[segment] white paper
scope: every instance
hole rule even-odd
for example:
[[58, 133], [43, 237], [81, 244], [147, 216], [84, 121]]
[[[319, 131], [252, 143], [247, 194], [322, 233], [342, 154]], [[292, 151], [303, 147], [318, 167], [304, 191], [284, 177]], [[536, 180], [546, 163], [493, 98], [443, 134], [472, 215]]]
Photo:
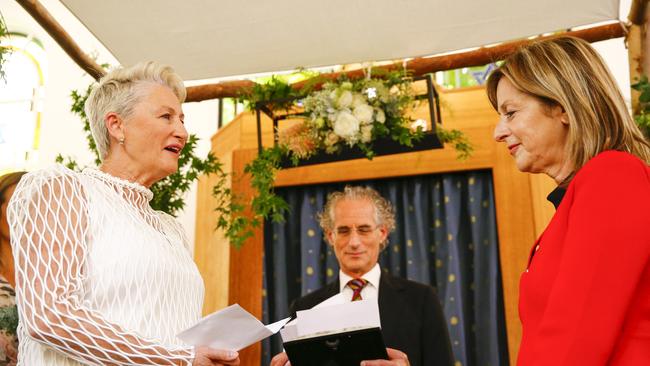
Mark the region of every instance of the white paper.
[[[281, 337], [284, 342], [289, 342], [294, 340], [298, 338], [297, 327], [297, 319], [294, 319], [286, 324], [283, 329], [280, 330]], [[342, 304], [347, 302], [344, 296], [340, 293], [333, 296], [314, 306], [312, 309], [315, 309], [323, 307]]]
[[314, 306], [312, 309], [322, 308], [323, 307], [343, 304], [347, 302], [345, 297], [340, 293], [337, 293], [337, 294], [333, 296]]
[[280, 333], [283, 343], [289, 342], [294, 340], [298, 337], [297, 330], [297, 320], [295, 319], [285, 325], [283, 329], [280, 330]]
[[303, 337], [317, 333], [337, 331], [337, 330], [381, 327], [378, 305], [377, 301], [373, 299], [348, 302], [342, 304], [319, 307], [297, 312], [297, 337]]
[[199, 346], [206, 345], [217, 349], [238, 351], [269, 336], [278, 332], [291, 318], [287, 318], [266, 326], [253, 316], [238, 305], [238, 303], [230, 306], [205, 317], [192, 327], [178, 334], [177, 337], [190, 345]]

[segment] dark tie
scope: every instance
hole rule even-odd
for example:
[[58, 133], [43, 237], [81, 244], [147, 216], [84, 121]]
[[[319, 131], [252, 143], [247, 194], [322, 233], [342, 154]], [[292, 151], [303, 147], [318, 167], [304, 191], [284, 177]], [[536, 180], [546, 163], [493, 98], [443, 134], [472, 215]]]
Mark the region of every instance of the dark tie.
[[351, 279], [347, 284], [347, 286], [353, 290], [352, 302], [353, 301], [362, 300], [361, 293], [362, 290], [368, 282], [367, 280], [363, 279]]

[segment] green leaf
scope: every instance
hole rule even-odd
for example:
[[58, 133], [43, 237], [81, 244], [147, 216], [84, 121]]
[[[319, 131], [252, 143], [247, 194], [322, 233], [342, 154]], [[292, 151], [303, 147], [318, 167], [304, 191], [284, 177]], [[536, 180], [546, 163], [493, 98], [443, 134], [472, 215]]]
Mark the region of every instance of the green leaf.
[[0, 330], [4, 331], [9, 334], [15, 336], [18, 324], [19, 319], [18, 317], [18, 313], [16, 305], [13, 306], [3, 307], [0, 308]]
[[650, 91], [648, 90], [642, 90], [644, 91], [640, 94], [639, 99], [640, 102], [645, 103], [650, 102]]

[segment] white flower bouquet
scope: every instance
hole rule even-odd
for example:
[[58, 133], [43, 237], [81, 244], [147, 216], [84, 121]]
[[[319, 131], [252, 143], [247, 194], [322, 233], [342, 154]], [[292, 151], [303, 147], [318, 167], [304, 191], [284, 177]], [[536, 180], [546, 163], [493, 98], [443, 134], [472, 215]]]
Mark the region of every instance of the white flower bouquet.
[[292, 153], [301, 159], [307, 158], [321, 149], [330, 154], [339, 151], [343, 145], [359, 147], [370, 159], [373, 155], [372, 142], [380, 137], [389, 136], [404, 145], [411, 145], [413, 139], [417, 139], [422, 131], [409, 129], [412, 121], [406, 114], [406, 110], [414, 106], [415, 100], [411, 87], [411, 80], [400, 75], [388, 75], [384, 78], [351, 80], [345, 79], [323, 84], [322, 89], [311, 93], [302, 100], [306, 117], [303, 127], [289, 129], [280, 134], [280, 142], [285, 144]]

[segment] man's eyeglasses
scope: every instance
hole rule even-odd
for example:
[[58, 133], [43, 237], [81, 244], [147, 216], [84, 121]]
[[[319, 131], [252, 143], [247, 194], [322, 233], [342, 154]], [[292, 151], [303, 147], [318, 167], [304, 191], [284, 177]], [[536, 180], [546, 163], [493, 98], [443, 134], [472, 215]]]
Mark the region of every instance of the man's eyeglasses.
[[360, 225], [362, 226], [354, 227], [343, 226], [337, 227], [334, 231], [337, 238], [348, 238], [352, 233], [352, 231], [356, 231], [356, 234], [360, 237], [367, 237], [376, 230], [380, 226]]

